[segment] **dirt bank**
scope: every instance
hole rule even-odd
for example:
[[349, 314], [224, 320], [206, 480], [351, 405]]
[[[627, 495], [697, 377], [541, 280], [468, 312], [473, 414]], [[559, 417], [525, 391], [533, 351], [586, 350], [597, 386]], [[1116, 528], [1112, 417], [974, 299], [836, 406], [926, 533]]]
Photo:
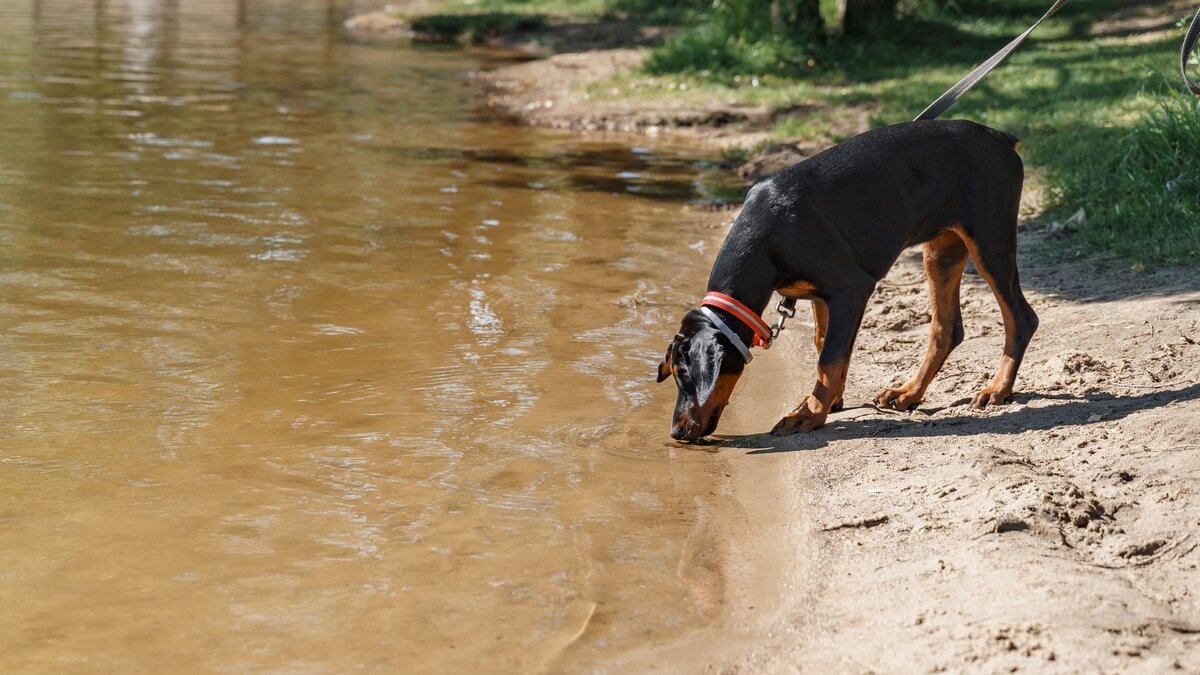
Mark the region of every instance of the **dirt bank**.
[[773, 111], [763, 106], [740, 106], [678, 98], [643, 100], [605, 97], [597, 88], [605, 86], [614, 75], [634, 69], [644, 61], [647, 53], [645, 49], [627, 48], [596, 51], [561, 53], [545, 59], [477, 72], [474, 78], [489, 91], [488, 106], [496, 113], [530, 125], [581, 131], [614, 131], [656, 134], [673, 133], [723, 147], [748, 147], [767, 137], [763, 129], [772, 121]]
[[[399, 37], [421, 41], [463, 41], [503, 51], [506, 55], [530, 60], [504, 63], [473, 73], [471, 79], [488, 92], [487, 106], [494, 114], [527, 125], [581, 131], [607, 131], [680, 135], [715, 148], [750, 148], [770, 138], [767, 129], [779, 116], [798, 114], [796, 109], [776, 110], [768, 107], [730, 104], [704, 97], [624, 96], [612, 91], [612, 77], [636, 70], [648, 55], [648, 46], [660, 42], [670, 28], [638, 25], [627, 21], [572, 21], [553, 18], [543, 27], [498, 34], [478, 33], [471, 36], [448, 36], [421, 32], [418, 26], [396, 12], [418, 15], [434, 13], [439, 3], [432, 0], [417, 0], [388, 11], [376, 11], [352, 17], [344, 23], [349, 32], [361, 37], [390, 39]], [[838, 130], [852, 132], [865, 128], [865, 113], [847, 115], [848, 122]], [[677, 83], [649, 81], [637, 83], [636, 87], [653, 89], [678, 87]], [[767, 159], [771, 166], [785, 166], [775, 160]]]

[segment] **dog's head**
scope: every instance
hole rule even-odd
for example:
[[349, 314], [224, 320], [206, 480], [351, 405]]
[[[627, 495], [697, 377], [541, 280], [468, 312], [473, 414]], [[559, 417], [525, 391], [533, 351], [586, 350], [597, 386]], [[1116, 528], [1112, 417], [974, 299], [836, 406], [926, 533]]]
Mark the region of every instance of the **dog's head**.
[[740, 353], [716, 327], [700, 311], [692, 310], [684, 317], [679, 332], [668, 347], [663, 362], [659, 365], [657, 379], [660, 383], [672, 376], [678, 388], [677, 400], [673, 416], [671, 436], [678, 440], [693, 442], [715, 431], [720, 417], [746, 364]]

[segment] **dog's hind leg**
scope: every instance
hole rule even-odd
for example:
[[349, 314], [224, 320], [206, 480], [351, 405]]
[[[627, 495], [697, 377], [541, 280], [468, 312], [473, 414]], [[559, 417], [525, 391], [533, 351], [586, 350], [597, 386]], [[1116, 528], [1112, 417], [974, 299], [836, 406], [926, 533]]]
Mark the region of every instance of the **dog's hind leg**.
[[971, 406], [978, 408], [1005, 403], [1011, 397], [1016, 376], [1027, 348], [1038, 325], [1038, 317], [1025, 298], [1020, 286], [1016, 257], [1016, 227], [1017, 211], [1015, 203], [1009, 215], [994, 227], [980, 231], [973, 237], [970, 226], [962, 227], [963, 238], [978, 271], [990, 287], [1000, 307], [1005, 331], [1005, 343], [1002, 357], [992, 381], [974, 396]]
[[928, 387], [953, 349], [961, 343], [964, 336], [959, 297], [960, 284], [968, 252], [963, 240], [957, 233], [948, 230], [923, 245], [923, 261], [926, 274], [931, 310], [930, 335], [924, 360], [915, 374], [900, 387], [885, 389], [875, 400], [876, 405], [910, 411], [921, 402]]
[[776, 424], [771, 434], [779, 436], [788, 435], [801, 431], [811, 431], [822, 427], [835, 404], [840, 402], [844, 391], [849, 361], [867, 302], [874, 289], [874, 280], [867, 279], [862, 285], [843, 289], [825, 298], [829, 314], [827, 330], [818, 361], [817, 381], [812, 393]]

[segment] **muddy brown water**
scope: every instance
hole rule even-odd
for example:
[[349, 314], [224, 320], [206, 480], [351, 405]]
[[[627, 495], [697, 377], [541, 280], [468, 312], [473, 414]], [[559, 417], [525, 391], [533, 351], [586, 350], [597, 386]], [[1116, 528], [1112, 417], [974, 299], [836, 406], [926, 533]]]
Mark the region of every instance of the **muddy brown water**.
[[716, 457], [674, 445], [667, 435], [673, 392], [653, 385], [653, 368], [682, 311], [699, 293], [715, 241], [684, 204], [728, 189], [723, 175], [700, 156], [662, 143], [638, 147], [510, 126], [484, 116], [482, 98], [464, 79], [486, 56], [460, 50], [353, 42], [337, 26], [348, 5], [313, 1], [33, 0], [0, 4], [0, 602], [0, 669], [8, 671], [461, 671], [470, 665], [513, 671], [551, 668], [565, 657], [602, 664], [607, 655], [653, 643], [704, 621], [719, 601], [719, 578], [709, 549]]

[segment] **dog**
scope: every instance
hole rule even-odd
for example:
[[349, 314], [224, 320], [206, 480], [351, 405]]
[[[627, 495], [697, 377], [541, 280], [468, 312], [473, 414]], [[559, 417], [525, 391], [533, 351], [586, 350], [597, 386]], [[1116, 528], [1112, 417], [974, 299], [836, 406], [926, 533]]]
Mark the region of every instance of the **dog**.
[[946, 358], [964, 338], [959, 296], [961, 278], [968, 256], [990, 287], [1002, 313], [1005, 335], [1003, 354], [992, 381], [972, 398], [974, 408], [1003, 404], [1010, 398], [1019, 366], [1039, 321], [1020, 288], [1016, 258], [1016, 231], [1024, 168], [1017, 151], [1017, 137], [969, 121], [921, 120], [871, 130], [851, 138], [753, 186], [716, 258], [702, 305], [686, 314], [658, 369], [657, 381], [674, 378], [678, 391], [670, 436], [689, 443], [713, 433], [750, 356], [750, 346], [770, 346], [770, 330], [760, 316], [773, 295], [812, 301], [818, 359], [816, 384], [810, 394], [776, 424], [771, 433], [778, 436], [821, 429], [831, 411], [840, 406], [852, 351], [869, 297], [905, 248], [921, 244], [931, 307], [930, 335], [924, 360], [912, 378], [897, 388], [884, 389], [875, 404], [907, 411], [916, 407]]

